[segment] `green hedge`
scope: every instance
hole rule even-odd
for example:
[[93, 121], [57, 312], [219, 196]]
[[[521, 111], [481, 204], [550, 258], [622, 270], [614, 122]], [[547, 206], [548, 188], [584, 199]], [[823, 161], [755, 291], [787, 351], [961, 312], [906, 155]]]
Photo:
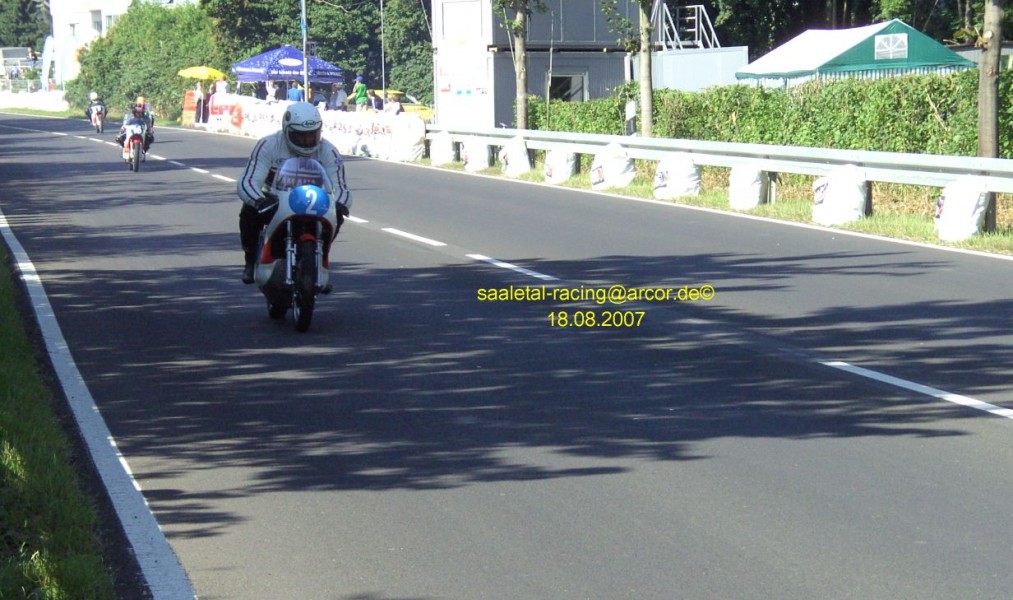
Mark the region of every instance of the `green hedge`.
[[[977, 154], [977, 107], [978, 73], [975, 69], [952, 75], [915, 75], [874, 80], [848, 79], [817, 81], [786, 89], [771, 89], [742, 85], [720, 86], [700, 92], [654, 91], [654, 137], [847, 149], [973, 156]], [[533, 129], [614, 134], [624, 134], [624, 107], [627, 99], [638, 95], [635, 83], [617, 89], [611, 97], [584, 102], [552, 101], [547, 108], [544, 99], [532, 97], [529, 102], [529, 126]], [[1000, 101], [999, 129], [1000, 157], [1013, 158], [1013, 105]], [[999, 97], [1008, 99], [1013, 80], [1013, 71], [1001, 71]]]

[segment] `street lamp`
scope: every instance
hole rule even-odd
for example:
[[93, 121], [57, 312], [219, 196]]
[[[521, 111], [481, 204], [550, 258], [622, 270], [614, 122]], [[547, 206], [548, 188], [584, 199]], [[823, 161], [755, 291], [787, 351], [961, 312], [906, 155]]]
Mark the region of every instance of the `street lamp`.
[[308, 63], [309, 59], [307, 52], [307, 29], [306, 6], [306, 0], [301, 0], [301, 25], [302, 41], [303, 63], [303, 92], [305, 101], [309, 101]]
[[385, 39], [384, 16], [384, 0], [380, 0], [381, 32], [381, 80], [382, 96], [381, 101], [386, 103], [387, 96], [386, 92], [385, 73], [386, 62], [385, 61]]

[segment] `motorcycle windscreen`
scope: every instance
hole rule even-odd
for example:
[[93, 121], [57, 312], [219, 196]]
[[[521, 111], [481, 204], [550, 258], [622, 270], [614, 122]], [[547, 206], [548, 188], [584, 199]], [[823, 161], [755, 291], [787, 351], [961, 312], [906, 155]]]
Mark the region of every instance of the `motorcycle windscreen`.
[[281, 198], [287, 198], [288, 205], [292, 212], [298, 215], [311, 215], [322, 216], [326, 215], [331, 206], [329, 195], [326, 191], [327, 183], [326, 172], [320, 163], [314, 159], [306, 157], [294, 157], [286, 160], [278, 170], [272, 183], [272, 191]]

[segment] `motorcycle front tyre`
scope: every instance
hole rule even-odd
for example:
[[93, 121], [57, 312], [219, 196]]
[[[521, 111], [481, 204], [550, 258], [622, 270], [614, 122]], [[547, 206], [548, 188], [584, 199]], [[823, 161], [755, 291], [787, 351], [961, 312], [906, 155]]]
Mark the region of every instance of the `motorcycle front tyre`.
[[134, 143], [132, 148], [131, 155], [131, 160], [134, 172], [138, 172], [140, 167], [142, 148], [141, 143]]
[[293, 312], [295, 319], [295, 327], [297, 331], [304, 332], [308, 330], [311, 323], [315, 302], [315, 291], [317, 277], [316, 256], [316, 240], [307, 240], [300, 244], [299, 259], [294, 280], [293, 299]]

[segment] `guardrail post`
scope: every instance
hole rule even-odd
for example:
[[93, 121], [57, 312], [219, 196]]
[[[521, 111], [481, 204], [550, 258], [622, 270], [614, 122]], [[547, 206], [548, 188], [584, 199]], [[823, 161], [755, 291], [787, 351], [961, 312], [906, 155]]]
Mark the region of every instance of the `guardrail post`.
[[865, 197], [864, 216], [871, 216], [873, 212], [873, 198], [872, 200], [873, 192], [872, 181], [867, 180], [865, 183]]

